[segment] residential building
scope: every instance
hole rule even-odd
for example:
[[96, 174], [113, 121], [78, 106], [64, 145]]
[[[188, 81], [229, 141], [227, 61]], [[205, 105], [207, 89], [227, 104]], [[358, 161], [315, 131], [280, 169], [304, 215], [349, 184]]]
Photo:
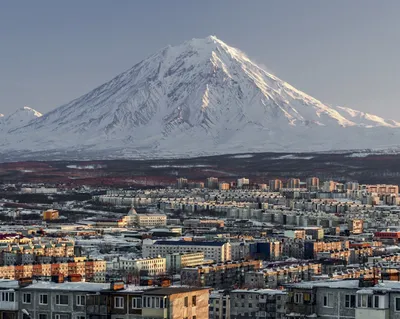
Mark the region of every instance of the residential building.
[[125, 287], [125, 284], [117, 284], [111, 285], [111, 289], [100, 291], [96, 294], [92, 294], [87, 296], [86, 318], [90, 319], [105, 318], [117, 319], [118, 318], [142, 318], [165, 319], [180, 319], [185, 318], [208, 319], [209, 314], [208, 310], [209, 306], [209, 293], [208, 289], [191, 288], [183, 287], [172, 287], [160, 288], [133, 286]]
[[238, 179], [237, 182], [237, 188], [242, 188], [243, 186], [251, 184], [250, 183], [250, 182], [248, 178], [243, 178], [245, 177]]
[[208, 179], [207, 177], [206, 183], [206, 187], [210, 189], [217, 189], [219, 184], [218, 182], [218, 178], [214, 177], [209, 177]]
[[314, 192], [318, 191], [319, 190], [319, 186], [320, 182], [319, 178], [315, 177], [310, 177], [306, 179], [306, 186], [307, 190]]
[[269, 190], [272, 191], [278, 191], [283, 188], [283, 183], [282, 181], [278, 179], [273, 179], [275, 180], [270, 180], [269, 183]]
[[290, 189], [296, 189], [300, 188], [300, 179], [296, 178], [290, 178], [289, 180], [288, 178], [287, 184], [287, 188]]
[[204, 254], [203, 250], [198, 252], [176, 253], [166, 255], [166, 264], [167, 272], [177, 273], [180, 272], [181, 268], [198, 266], [204, 264], [205, 260], [204, 259]]
[[55, 220], [59, 218], [59, 212], [58, 210], [50, 209], [43, 212], [43, 220]]
[[231, 260], [231, 247], [230, 243], [226, 242], [215, 242], [181, 241], [183, 240], [177, 241], [168, 240], [162, 241], [154, 241], [145, 239], [143, 242], [142, 251], [143, 257], [147, 258], [148, 257], [164, 256], [175, 253], [197, 252], [201, 251], [204, 252], [204, 257], [207, 259], [213, 260], [216, 262], [223, 262]]
[[286, 303], [288, 296], [287, 292], [283, 290], [261, 289], [256, 289], [246, 290], [241, 289], [237, 290], [232, 290], [230, 296], [230, 308], [231, 312], [230, 317], [232, 319], [257, 319], [272, 318], [281, 319], [286, 318]]
[[212, 319], [230, 319], [231, 317], [230, 299], [230, 295], [228, 291], [222, 291], [224, 290], [218, 291], [212, 291], [210, 292], [209, 301], [209, 318]]
[[211, 287], [219, 289], [235, 287], [241, 287], [245, 282], [245, 273], [251, 271], [260, 269], [262, 265], [261, 261], [250, 260], [246, 261], [239, 261], [229, 262], [189, 268], [183, 268], [181, 271], [181, 281], [183, 285], [186, 285], [200, 287]]
[[177, 188], [179, 189], [183, 189], [188, 187], [188, 179], [184, 178], [178, 178], [177, 181]]
[[158, 275], [165, 274], [167, 270], [166, 264], [166, 258], [162, 257], [155, 257], [153, 258], [129, 259], [119, 258], [108, 264], [107, 270], [116, 271], [120, 271], [128, 273], [136, 273], [136, 274], [152, 276]]

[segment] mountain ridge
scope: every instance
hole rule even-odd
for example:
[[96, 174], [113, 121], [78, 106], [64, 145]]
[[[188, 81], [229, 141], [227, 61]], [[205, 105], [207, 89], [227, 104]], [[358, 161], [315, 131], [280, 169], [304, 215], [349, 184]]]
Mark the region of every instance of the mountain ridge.
[[383, 135], [387, 147], [397, 146], [400, 123], [370, 114], [339, 106], [331, 107], [299, 90], [258, 66], [241, 51], [226, 44], [213, 35], [203, 39], [193, 39], [177, 46], [168, 46], [164, 48], [86, 94], [43, 115], [12, 129], [0, 142], [0, 152], [45, 151], [58, 153], [75, 151], [90, 154], [104, 154], [114, 150], [113, 157], [188, 157], [240, 152], [332, 151], [350, 147], [355, 149], [370, 148]]

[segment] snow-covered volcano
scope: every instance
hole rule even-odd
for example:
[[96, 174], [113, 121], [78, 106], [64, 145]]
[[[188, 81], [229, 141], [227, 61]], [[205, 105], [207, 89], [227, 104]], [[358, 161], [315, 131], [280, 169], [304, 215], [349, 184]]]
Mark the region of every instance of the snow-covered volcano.
[[0, 142], [0, 152], [20, 152], [26, 154], [38, 151], [44, 151], [51, 156], [56, 153], [60, 156], [75, 156], [91, 158], [120, 157], [151, 158], [158, 157], [180, 157], [248, 152], [276, 152], [321, 151], [392, 147], [397, 145], [400, 134], [400, 123], [343, 107], [331, 107], [298, 90], [255, 64], [243, 52], [229, 46], [214, 36], [203, 39], [194, 39], [174, 47], [167, 47], [137, 64], [130, 69], [85, 95], [40, 117], [8, 130]]

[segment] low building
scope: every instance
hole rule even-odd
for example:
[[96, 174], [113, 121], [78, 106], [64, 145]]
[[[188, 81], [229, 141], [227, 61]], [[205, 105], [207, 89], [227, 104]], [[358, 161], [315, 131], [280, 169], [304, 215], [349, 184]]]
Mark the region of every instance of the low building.
[[153, 227], [166, 226], [167, 224], [167, 217], [165, 214], [157, 213], [150, 213], [148, 214], [136, 214], [135, 217], [135, 222], [138, 227]]

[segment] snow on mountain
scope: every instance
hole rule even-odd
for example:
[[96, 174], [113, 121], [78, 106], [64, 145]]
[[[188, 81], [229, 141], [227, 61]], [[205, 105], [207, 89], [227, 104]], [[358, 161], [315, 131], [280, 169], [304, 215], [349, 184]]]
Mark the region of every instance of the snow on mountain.
[[20, 151], [26, 153], [38, 151], [48, 151], [66, 156], [66, 152], [89, 158], [112, 157], [181, 157], [233, 153], [274, 151], [278, 152], [299, 151], [321, 151], [375, 147], [378, 140], [381, 146], [390, 147], [397, 145], [400, 123], [342, 107], [331, 107], [295, 88], [259, 67], [242, 52], [229, 46], [213, 36], [203, 39], [194, 39], [174, 47], [169, 46], [142, 61], [113, 79], [88, 93], [42, 116], [11, 130], [0, 144], [0, 152]]
[[29, 107], [25, 106], [17, 110], [13, 113], [8, 116], [3, 116], [5, 115], [0, 116], [0, 130], [5, 131], [9, 131], [23, 126], [28, 124], [29, 122], [38, 118], [42, 116], [43, 115], [39, 112]]
[[351, 121], [352, 121], [358, 125], [370, 127], [381, 126], [395, 128], [400, 128], [400, 122], [392, 120], [388, 120], [373, 114], [366, 113], [349, 108], [340, 106], [337, 106], [336, 109], [342, 116], [346, 117], [350, 117]]

